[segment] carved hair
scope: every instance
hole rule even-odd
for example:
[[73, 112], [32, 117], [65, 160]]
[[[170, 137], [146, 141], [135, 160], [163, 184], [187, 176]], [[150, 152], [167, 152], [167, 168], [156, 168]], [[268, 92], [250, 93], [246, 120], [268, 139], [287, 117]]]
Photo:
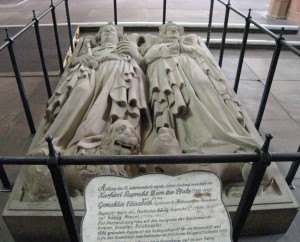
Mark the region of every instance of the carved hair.
[[159, 29], [159, 33], [162, 34], [166, 34], [168, 26], [177, 26], [179, 30], [179, 32], [181, 36], [184, 35], [184, 29], [183, 27], [178, 25], [171, 21], [169, 21], [165, 24], [160, 26]]
[[115, 23], [110, 22], [109, 23], [99, 28], [99, 30], [96, 34], [96, 42], [99, 44], [101, 44], [101, 36], [103, 29], [107, 26], [112, 26], [117, 30], [118, 40], [121, 41], [123, 39], [124, 35], [123, 27], [113, 24]]

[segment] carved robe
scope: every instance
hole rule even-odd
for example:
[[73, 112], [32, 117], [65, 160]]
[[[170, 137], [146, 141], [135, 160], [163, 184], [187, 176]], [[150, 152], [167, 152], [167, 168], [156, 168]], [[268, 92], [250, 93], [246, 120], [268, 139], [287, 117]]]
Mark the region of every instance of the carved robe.
[[[89, 68], [79, 64], [66, 70], [56, 90], [47, 103], [47, 108], [44, 120], [45, 128], [43, 137], [40, 137], [33, 146], [37, 149], [31, 151], [31, 153], [47, 153], [47, 146], [44, 140], [44, 136], [51, 135], [54, 137], [53, 144], [58, 151], [69, 154], [76, 154], [76, 144], [87, 137], [95, 137], [99, 140], [109, 125], [116, 121], [125, 119], [129, 121], [139, 132], [141, 128], [141, 116], [148, 118], [148, 112], [146, 94], [147, 85], [145, 76], [140, 68], [135, 61], [129, 55], [117, 54], [114, 46], [104, 47], [94, 44], [92, 47], [92, 54], [98, 61], [98, 67], [94, 69]], [[72, 58], [87, 53], [86, 41], [81, 40], [78, 44]], [[85, 144], [87, 149], [93, 144]], [[148, 125], [147, 121], [143, 124]], [[90, 141], [95, 139], [86, 139]]]
[[151, 111], [154, 117], [154, 127], [148, 141], [149, 145], [155, 137], [159, 128], [164, 127], [169, 127], [175, 130], [176, 135], [183, 153], [215, 153], [236, 152], [240, 150], [252, 151], [256, 148], [260, 146], [256, 132], [249, 132], [244, 123], [244, 115], [234, 95], [227, 86], [224, 80], [225, 78], [201, 39], [198, 39], [196, 35], [188, 35], [181, 37], [168, 39], [162, 38], [146, 52], [145, 59], [150, 86], [149, 91], [151, 106]]

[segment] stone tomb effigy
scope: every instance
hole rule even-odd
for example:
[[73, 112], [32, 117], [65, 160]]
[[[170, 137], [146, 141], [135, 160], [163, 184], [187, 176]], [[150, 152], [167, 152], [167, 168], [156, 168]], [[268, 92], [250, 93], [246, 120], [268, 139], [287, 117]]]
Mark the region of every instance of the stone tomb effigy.
[[[94, 155], [189, 154], [250, 153], [261, 147], [262, 141], [241, 103], [228, 85], [225, 77], [201, 38], [194, 34], [184, 34], [184, 28], [170, 22], [161, 26], [157, 36], [149, 34], [136, 34], [124, 35], [122, 27], [109, 24], [104, 26], [95, 34], [78, 38], [76, 48], [66, 64], [64, 73], [53, 95], [47, 103], [46, 111], [27, 155], [34, 156], [44, 156], [49, 154], [45, 137], [49, 135], [53, 136], [53, 146], [63, 155], [90, 156]], [[16, 241], [28, 240], [63, 241], [68, 237], [49, 171], [46, 166], [28, 166], [21, 170], [3, 214], [5, 220]], [[222, 197], [225, 205], [232, 217], [236, 210], [252, 163], [242, 162], [238, 164], [195, 164], [173, 165], [74, 165], [64, 167], [65, 176], [71, 196], [76, 218], [79, 225], [84, 212], [83, 189], [92, 178], [105, 175], [111, 175], [125, 177], [135, 177], [141, 174], [154, 172], [176, 175], [196, 170], [208, 170], [216, 174], [223, 183]], [[244, 234], [260, 234], [283, 233], [287, 230], [297, 212], [298, 204], [285, 182], [276, 165], [272, 164], [267, 171], [245, 226]]]

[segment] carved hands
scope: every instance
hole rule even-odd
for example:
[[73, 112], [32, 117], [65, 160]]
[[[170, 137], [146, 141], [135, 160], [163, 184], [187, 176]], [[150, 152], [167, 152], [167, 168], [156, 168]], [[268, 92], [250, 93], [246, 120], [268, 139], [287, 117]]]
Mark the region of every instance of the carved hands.
[[181, 53], [193, 54], [194, 52], [194, 48], [192, 44], [187, 44], [185, 43], [181, 40], [174, 40], [171, 44], [167, 46], [163, 46], [161, 49], [161, 53], [162, 57], [166, 57], [177, 56]]
[[74, 59], [72, 62], [72, 66], [74, 66], [80, 63], [80, 64], [84, 65], [84, 66], [92, 69], [96, 69], [98, 65], [98, 63], [95, 57], [91, 55], [86, 54], [79, 57], [75, 58]]
[[140, 53], [139, 54], [138, 48], [136, 44], [128, 40], [124, 40], [122, 41], [121, 41], [117, 44], [116, 49], [118, 54], [122, 54], [131, 56], [137, 63], [137, 64], [143, 68], [144, 66], [144, 60]]
[[170, 45], [166, 46], [163, 46], [160, 51], [161, 51], [162, 58], [163, 57], [168, 57], [175, 56], [179, 55], [180, 51], [180, 46], [178, 41], [176, 41], [172, 42]]

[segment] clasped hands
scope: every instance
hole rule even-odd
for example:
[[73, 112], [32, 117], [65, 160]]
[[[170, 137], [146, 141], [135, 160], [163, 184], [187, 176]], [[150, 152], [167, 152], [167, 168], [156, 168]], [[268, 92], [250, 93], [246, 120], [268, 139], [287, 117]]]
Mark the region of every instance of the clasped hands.
[[170, 57], [179, 55], [181, 52], [181, 46], [178, 40], [177, 39], [173, 41], [171, 42], [173, 43], [166, 45], [162, 46], [160, 50], [162, 57]]
[[137, 45], [132, 42], [128, 40], [125, 40], [121, 41], [117, 44], [116, 49], [117, 53], [120, 54], [128, 55], [135, 59], [139, 59], [141, 55], [140, 54], [138, 50], [138, 49]]
[[185, 53], [192, 54], [193, 52], [193, 50], [189, 45], [185, 44], [180, 40], [175, 39], [172, 43], [167, 46], [165, 46], [161, 48], [162, 54], [163, 57], [176, 56], [180, 54], [181, 53]]

